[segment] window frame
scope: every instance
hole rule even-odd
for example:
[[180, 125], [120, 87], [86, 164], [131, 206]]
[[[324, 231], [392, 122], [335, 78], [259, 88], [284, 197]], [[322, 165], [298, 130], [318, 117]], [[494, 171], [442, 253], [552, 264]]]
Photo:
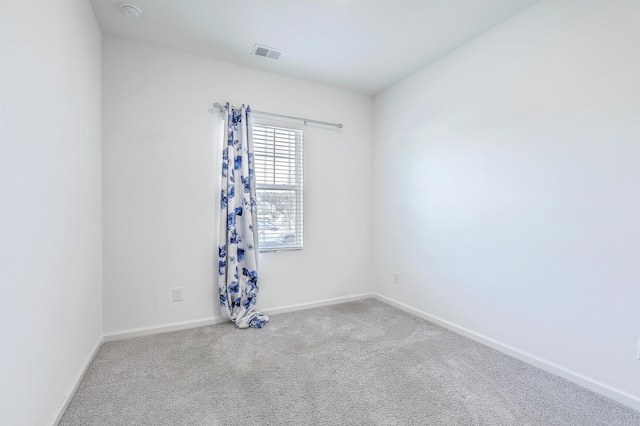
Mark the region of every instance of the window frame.
[[[254, 149], [254, 160], [253, 164], [256, 177], [256, 199], [259, 199], [258, 192], [268, 190], [294, 192], [295, 196], [295, 209], [296, 215], [299, 215], [294, 222], [296, 240], [294, 244], [271, 245], [267, 245], [259, 239], [258, 245], [260, 253], [268, 253], [303, 250], [304, 246], [304, 183], [305, 179], [304, 174], [304, 139], [305, 133], [303, 128], [289, 123], [283, 123], [277, 120], [261, 119], [252, 116], [253, 126], [252, 132]], [[299, 178], [299, 183], [291, 185], [281, 184], [273, 184], [259, 183], [257, 178], [259, 166], [257, 160], [256, 149], [255, 126], [271, 129], [283, 130], [289, 132], [295, 132], [296, 136], [296, 140], [294, 144], [295, 150], [295, 168], [294, 172]], [[263, 221], [259, 213], [257, 222]], [[260, 227], [258, 224], [258, 234], [260, 234]], [[258, 212], [260, 211], [260, 206], [258, 201]], [[274, 156], [268, 158], [274, 158], [274, 162], [276, 157]]]

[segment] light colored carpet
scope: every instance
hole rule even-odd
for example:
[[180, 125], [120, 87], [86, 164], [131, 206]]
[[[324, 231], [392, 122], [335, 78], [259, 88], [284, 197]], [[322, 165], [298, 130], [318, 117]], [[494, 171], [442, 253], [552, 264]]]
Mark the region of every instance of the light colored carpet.
[[61, 421], [61, 426], [82, 425], [463, 425], [640, 425], [640, 413], [599, 395], [376, 300], [367, 300], [271, 316], [271, 321], [261, 330], [239, 330], [229, 323], [108, 343], [101, 347]]

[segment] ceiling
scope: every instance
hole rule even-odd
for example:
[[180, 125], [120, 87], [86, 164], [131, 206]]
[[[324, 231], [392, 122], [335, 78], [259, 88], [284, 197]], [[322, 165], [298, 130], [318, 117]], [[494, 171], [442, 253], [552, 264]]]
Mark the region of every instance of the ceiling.
[[[121, 10], [119, 0], [90, 0], [99, 23], [105, 33], [154, 43], [262, 70], [350, 89], [369, 94], [375, 94], [522, 11], [540, 0], [244, 0], [128, 0], [142, 9], [143, 15], [138, 20], [126, 17]], [[250, 55], [256, 42], [285, 52], [278, 60]]]

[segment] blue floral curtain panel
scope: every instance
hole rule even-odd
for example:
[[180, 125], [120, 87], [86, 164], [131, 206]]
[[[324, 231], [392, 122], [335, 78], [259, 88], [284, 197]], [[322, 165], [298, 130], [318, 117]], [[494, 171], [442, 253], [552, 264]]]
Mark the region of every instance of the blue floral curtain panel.
[[258, 252], [257, 211], [253, 154], [252, 125], [250, 108], [233, 109], [226, 103], [225, 128], [227, 132], [227, 143], [223, 150], [220, 235], [218, 255], [219, 291], [219, 298], [222, 316], [233, 321], [238, 328], [262, 328], [269, 318], [256, 308], [258, 289]]

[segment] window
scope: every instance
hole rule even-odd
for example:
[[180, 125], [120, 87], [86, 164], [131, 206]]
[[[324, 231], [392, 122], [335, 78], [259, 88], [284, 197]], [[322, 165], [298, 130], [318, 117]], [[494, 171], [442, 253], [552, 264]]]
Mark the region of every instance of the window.
[[295, 249], [302, 249], [303, 245], [303, 132], [298, 130], [254, 124], [253, 129], [254, 157], [254, 166], [256, 177], [256, 192], [258, 208], [258, 223], [259, 245], [260, 251], [275, 251]]

